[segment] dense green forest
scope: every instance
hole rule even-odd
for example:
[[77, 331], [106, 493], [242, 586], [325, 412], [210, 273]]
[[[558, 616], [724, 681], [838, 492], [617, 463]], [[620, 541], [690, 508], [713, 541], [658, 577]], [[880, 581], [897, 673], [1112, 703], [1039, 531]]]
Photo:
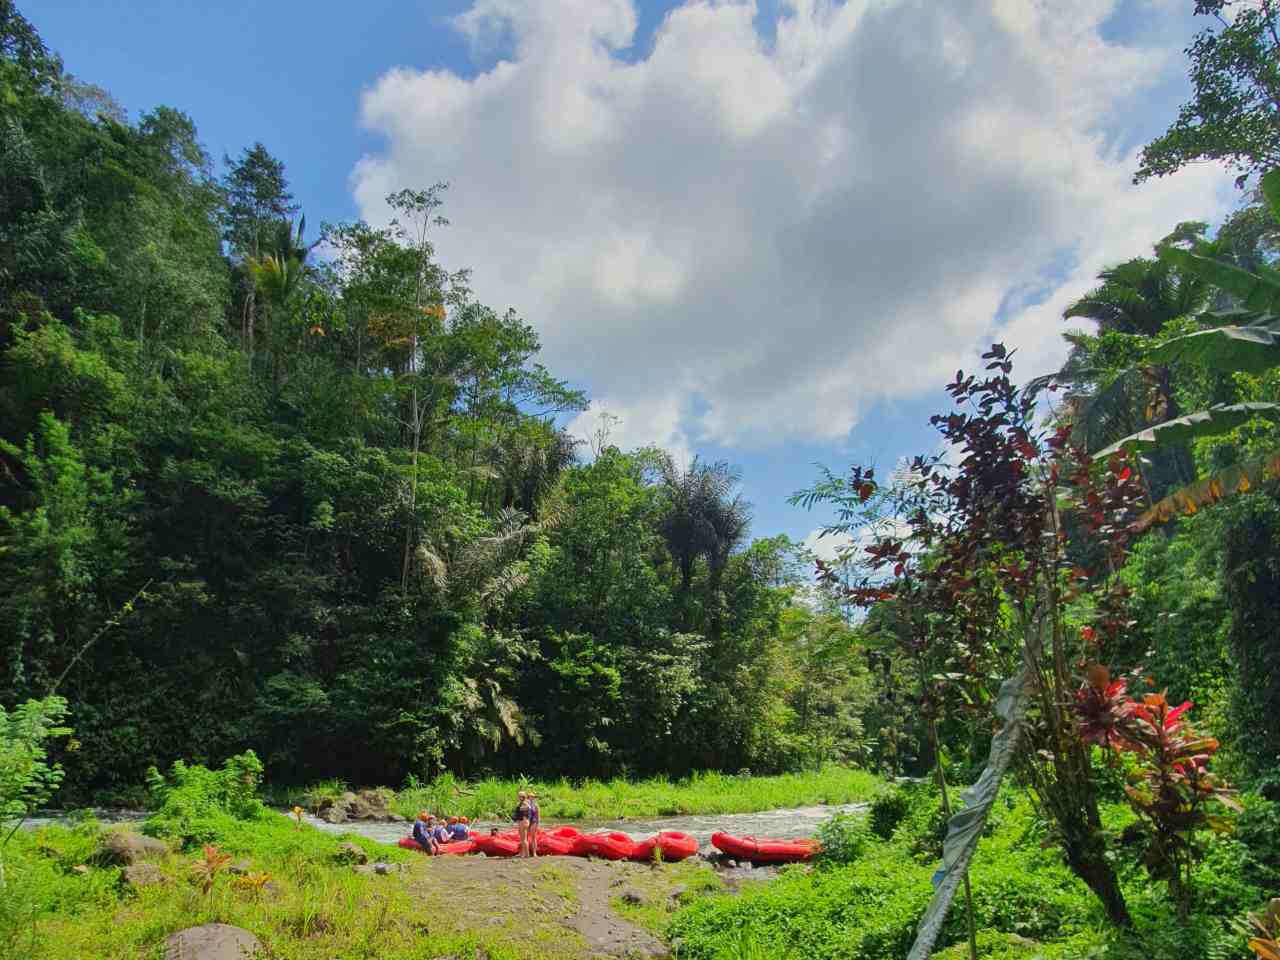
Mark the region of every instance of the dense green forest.
[[[489, 812], [519, 777], [563, 778], [556, 816], [613, 810], [629, 786], [569, 783], [583, 778], [706, 775], [632, 788], [655, 813], [696, 794], [705, 812], [798, 801], [817, 780], [878, 793], [867, 816], [834, 816], [822, 829], [820, 863], [737, 895], [670, 905], [674, 917], [634, 911], [697, 960], [925, 958], [937, 946], [950, 957], [1280, 958], [1280, 903], [1246, 918], [1280, 890], [1280, 50], [1280, 8], [1270, 1], [1187, 0], [1208, 24], [1188, 49], [1193, 95], [1167, 132], [1141, 151], [1136, 183], [1209, 160], [1239, 175], [1240, 203], [1221, 223], [1184, 221], [1142, 256], [1108, 267], [1064, 315], [1068, 356], [1059, 371], [1028, 370], [999, 342], [945, 387], [951, 402], [931, 419], [940, 445], [909, 462], [824, 470], [792, 499], [798, 510], [822, 506], [850, 547], [825, 564], [785, 537], [755, 538], [733, 466], [573, 440], [562, 427], [587, 397], [540, 363], [538, 333], [514, 311], [485, 306], [468, 273], [444, 270], [446, 187], [411, 185], [389, 197], [391, 224], [325, 223], [311, 239], [283, 165], [259, 142], [215, 163], [186, 115], [164, 107], [131, 122], [106, 92], [71, 75], [9, 0], [0, 0], [0, 731], [0, 820], [19, 822], [42, 802], [150, 800], [159, 809], [146, 828], [184, 854], [209, 841], [262, 860], [284, 885], [280, 910], [213, 876], [220, 851], [208, 846], [200, 895], [176, 886], [121, 922], [114, 876], [77, 872], [100, 837], [93, 825], [15, 844], [33, 895], [0, 932], [55, 931], [53, 957], [104, 936], [135, 957], [198, 911], [269, 929], [281, 956], [331, 956], [317, 936], [341, 937], [353, 956], [419, 956], [416, 927], [363, 928], [369, 888], [336, 866], [322, 837], [265, 809], [257, 786], [405, 784], [399, 803]], [[925, 780], [893, 787], [859, 769], [756, 782], [735, 775], [811, 770], [829, 762]], [[496, 957], [572, 956], [464, 934], [438, 949], [485, 947]], [[342, 901], [319, 934], [309, 925], [323, 899]]]
[[737, 475], [726, 463], [675, 464], [658, 450], [583, 449], [557, 426], [557, 415], [582, 409], [586, 397], [538, 363], [539, 336], [517, 313], [486, 307], [463, 274], [440, 268], [435, 244], [448, 242], [441, 185], [395, 193], [393, 225], [325, 224], [312, 240], [282, 165], [258, 142], [218, 165], [203, 151], [192, 119], [165, 107], [129, 122], [104, 91], [73, 78], [8, 0], [0, 11], [0, 614], [4, 627], [0, 703], [58, 691], [73, 703], [78, 751], [67, 756], [67, 796], [121, 793], [178, 757], [212, 762], [251, 746], [277, 781], [333, 776], [386, 784], [443, 772], [681, 773], [704, 768], [779, 771], [859, 754], [868, 674], [835, 610], [795, 602], [810, 565], [787, 539], [749, 539], [750, 507], [736, 494]]

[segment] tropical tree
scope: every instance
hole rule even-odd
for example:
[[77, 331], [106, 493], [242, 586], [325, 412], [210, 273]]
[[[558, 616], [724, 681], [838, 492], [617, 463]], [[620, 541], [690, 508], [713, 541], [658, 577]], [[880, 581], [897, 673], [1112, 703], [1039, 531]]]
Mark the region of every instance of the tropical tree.
[[1194, 0], [1194, 14], [1213, 18], [1216, 24], [1201, 31], [1186, 51], [1191, 60], [1190, 77], [1194, 94], [1167, 131], [1143, 148], [1135, 182], [1172, 173], [1189, 164], [1206, 160], [1219, 161], [1238, 173], [1236, 187], [1243, 187], [1250, 178], [1280, 164], [1280, 4], [1274, 0]]
[[[726, 462], [705, 463], [696, 458], [683, 470], [670, 455], [662, 454], [657, 464], [667, 503], [660, 530], [679, 572], [679, 598], [686, 604], [690, 594], [696, 561], [702, 557], [708, 564], [708, 598], [713, 604], [729, 555], [744, 539], [750, 523], [750, 505], [732, 491], [740, 479], [739, 473]], [[713, 623], [718, 623], [719, 613], [712, 612]]]

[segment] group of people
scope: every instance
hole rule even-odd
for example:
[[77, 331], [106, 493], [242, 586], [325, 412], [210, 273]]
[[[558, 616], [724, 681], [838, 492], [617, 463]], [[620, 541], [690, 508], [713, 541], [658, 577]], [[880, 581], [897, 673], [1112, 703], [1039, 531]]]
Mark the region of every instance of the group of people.
[[433, 854], [438, 853], [441, 844], [467, 840], [471, 835], [470, 825], [467, 817], [442, 817], [437, 819], [427, 811], [420, 811], [413, 825], [412, 838], [425, 850]]
[[[437, 854], [442, 844], [467, 840], [473, 835], [468, 817], [436, 817], [424, 810], [419, 812], [412, 829], [412, 839], [428, 853]], [[519, 834], [519, 857], [537, 857], [536, 841], [540, 822], [540, 813], [536, 794], [522, 790], [517, 793], [517, 804], [512, 818]], [[498, 834], [497, 828], [491, 828], [491, 834]]]
[[518, 800], [513, 817], [519, 836], [519, 857], [537, 857], [536, 841], [540, 819], [540, 814], [536, 794], [521, 790], [517, 795]]

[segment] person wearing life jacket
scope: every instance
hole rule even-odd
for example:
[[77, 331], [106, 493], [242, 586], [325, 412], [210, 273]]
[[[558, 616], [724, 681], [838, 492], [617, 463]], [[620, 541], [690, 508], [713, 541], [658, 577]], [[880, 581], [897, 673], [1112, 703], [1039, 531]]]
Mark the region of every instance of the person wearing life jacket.
[[463, 822], [465, 818], [453, 817], [449, 817], [448, 830], [451, 841], [465, 841], [469, 836], [469, 831], [465, 823]]
[[433, 826], [434, 818], [425, 810], [419, 812], [412, 829], [412, 839], [422, 847], [424, 851], [434, 854], [438, 853], [438, 843], [433, 834]]

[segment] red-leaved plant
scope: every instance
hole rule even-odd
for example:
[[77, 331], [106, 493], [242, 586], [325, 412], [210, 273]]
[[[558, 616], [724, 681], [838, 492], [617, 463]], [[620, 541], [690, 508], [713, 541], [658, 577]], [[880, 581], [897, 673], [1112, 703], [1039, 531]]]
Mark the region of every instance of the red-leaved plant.
[[1152, 876], [1168, 880], [1171, 894], [1184, 913], [1190, 906], [1190, 873], [1200, 853], [1195, 837], [1206, 828], [1225, 830], [1230, 826], [1221, 816], [1221, 809], [1240, 810], [1232, 790], [1207, 767], [1219, 745], [1216, 739], [1202, 734], [1189, 722], [1190, 701], [1171, 707], [1164, 692], [1144, 694], [1140, 699], [1130, 698], [1126, 679], [1113, 679], [1105, 667], [1095, 664], [1088, 669], [1086, 681], [1075, 694], [1075, 708], [1082, 740], [1112, 751], [1131, 755], [1137, 760], [1124, 789], [1131, 805], [1150, 829], [1144, 864]]

